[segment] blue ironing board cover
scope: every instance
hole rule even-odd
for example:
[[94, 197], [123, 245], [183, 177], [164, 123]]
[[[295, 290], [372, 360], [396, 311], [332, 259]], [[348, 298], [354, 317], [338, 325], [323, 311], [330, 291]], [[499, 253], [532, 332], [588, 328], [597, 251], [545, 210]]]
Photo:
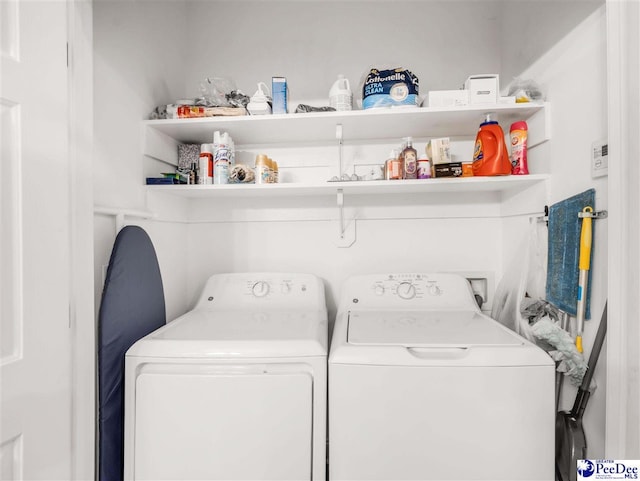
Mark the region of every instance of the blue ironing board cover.
[[164, 325], [166, 321], [164, 293], [161, 276], [154, 247], [147, 233], [139, 226], [126, 226], [117, 235], [111, 256], [102, 295], [98, 321], [98, 359], [99, 401], [98, 424], [99, 435], [98, 470], [100, 481], [119, 481], [123, 480], [124, 448], [124, 363], [126, 351], [139, 339]]

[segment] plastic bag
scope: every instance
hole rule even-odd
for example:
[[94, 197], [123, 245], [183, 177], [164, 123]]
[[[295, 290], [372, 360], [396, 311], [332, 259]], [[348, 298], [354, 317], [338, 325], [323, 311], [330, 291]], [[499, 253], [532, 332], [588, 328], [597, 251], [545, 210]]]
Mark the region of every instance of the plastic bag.
[[535, 80], [515, 78], [508, 89], [508, 96], [516, 96], [516, 103], [537, 102], [542, 102], [544, 98], [541, 88]]
[[220, 77], [208, 77], [201, 83], [200, 88], [201, 96], [196, 101], [196, 106], [213, 107], [246, 107], [250, 100], [249, 96], [236, 89], [236, 86], [233, 80]]
[[496, 290], [492, 309], [491, 317], [513, 330], [530, 341], [535, 342], [528, 318], [523, 316], [524, 306], [530, 301], [525, 298], [536, 299], [544, 299], [546, 276], [546, 240], [547, 230], [544, 224], [532, 218], [527, 238], [508, 267]]

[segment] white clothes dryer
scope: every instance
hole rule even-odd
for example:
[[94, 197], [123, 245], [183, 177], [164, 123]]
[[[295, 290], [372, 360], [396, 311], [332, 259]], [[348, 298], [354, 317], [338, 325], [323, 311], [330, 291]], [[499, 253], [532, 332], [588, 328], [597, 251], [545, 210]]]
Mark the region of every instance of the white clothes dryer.
[[329, 356], [329, 480], [458, 480], [551, 481], [554, 477], [554, 363], [544, 351], [482, 313], [477, 305], [468, 281], [461, 276], [450, 274], [362, 275], [348, 279], [342, 291]]
[[327, 318], [323, 282], [315, 276], [299, 274], [258, 274], [215, 274], [208, 281], [194, 309], [135, 343], [126, 354], [125, 381], [125, 480], [324, 480], [326, 469], [326, 406]]

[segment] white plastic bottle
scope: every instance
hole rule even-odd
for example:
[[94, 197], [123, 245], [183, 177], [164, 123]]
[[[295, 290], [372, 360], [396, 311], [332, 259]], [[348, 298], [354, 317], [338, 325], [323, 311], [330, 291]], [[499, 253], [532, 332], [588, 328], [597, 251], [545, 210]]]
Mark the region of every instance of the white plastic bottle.
[[269, 103], [268, 93], [269, 91], [267, 85], [260, 81], [257, 85], [257, 90], [251, 98], [249, 103], [247, 107], [248, 112], [252, 115], [267, 115], [272, 113], [272, 109]]
[[339, 75], [338, 78], [331, 88], [329, 94], [330, 106], [336, 109], [336, 111], [348, 111], [352, 110], [352, 94], [348, 80], [343, 75]]

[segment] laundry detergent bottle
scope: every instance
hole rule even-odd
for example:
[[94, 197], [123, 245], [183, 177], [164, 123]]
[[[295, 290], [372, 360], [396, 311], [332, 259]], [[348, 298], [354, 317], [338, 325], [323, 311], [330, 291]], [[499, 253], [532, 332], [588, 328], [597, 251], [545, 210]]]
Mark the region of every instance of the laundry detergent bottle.
[[474, 176], [494, 176], [507, 175], [511, 174], [511, 164], [505, 141], [504, 133], [498, 122], [491, 119], [491, 114], [486, 114], [484, 122], [480, 126], [476, 138], [472, 167]]
[[330, 89], [329, 96], [330, 106], [334, 108], [337, 111], [348, 111], [352, 110], [353, 97], [349, 82], [343, 75], [339, 75], [338, 78]]

